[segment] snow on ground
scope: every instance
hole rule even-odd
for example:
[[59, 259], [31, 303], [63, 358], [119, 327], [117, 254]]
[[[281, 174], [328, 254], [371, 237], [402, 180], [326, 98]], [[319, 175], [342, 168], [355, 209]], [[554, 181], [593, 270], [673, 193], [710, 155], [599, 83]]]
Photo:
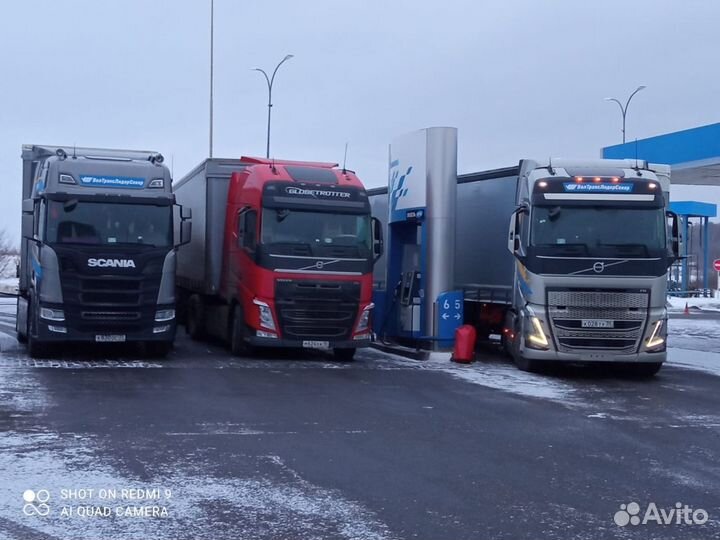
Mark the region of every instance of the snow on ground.
[[[63, 433], [11, 433], [0, 434], [0, 470], [4, 471], [0, 494], [0, 517], [5, 523], [14, 522], [57, 538], [104, 538], [118, 540], [145, 538], [267, 538], [313, 538], [328, 537], [352, 540], [381, 540], [394, 538], [387, 527], [370, 511], [336, 491], [317, 486], [304, 479], [278, 456], [238, 456], [256, 463], [251, 477], [215, 478], [211, 471], [212, 463], [199, 452], [182, 465], [169, 463], [166, 471], [155, 471], [142, 478], [126, 473], [103, 457], [97, 442], [85, 434]], [[20, 512], [23, 502], [19, 495], [29, 489], [50, 491], [50, 514], [45, 517], [35, 515], [24, 517]], [[157, 490], [159, 496], [146, 500], [101, 497], [100, 490], [115, 490], [132, 489]], [[167, 517], [130, 517], [117, 515], [117, 508], [155, 506], [167, 508]], [[92, 495], [82, 500], [62, 500], [62, 490], [81, 490], [93, 490]], [[110, 516], [78, 517], [78, 508], [110, 508]], [[73, 515], [60, 515], [63, 507], [74, 508]], [[226, 520], [228, 514], [235, 516], [231, 521]]]
[[667, 306], [669, 311], [674, 312], [680, 312], [684, 311], [686, 304], [690, 310], [714, 311], [716, 312], [720, 311], [720, 298], [685, 298], [672, 296], [668, 297]]
[[671, 348], [668, 352], [668, 365], [707, 372], [720, 377], [720, 353], [704, 351], [675, 348]]
[[513, 364], [505, 363], [475, 362], [471, 364], [460, 364], [450, 361], [450, 353], [433, 353], [429, 359], [421, 365], [424, 369], [430, 369], [447, 373], [454, 377], [476, 384], [507, 391], [530, 397], [542, 398], [566, 402], [571, 401], [576, 391], [576, 387], [569, 383], [562, 380], [538, 374], [523, 372], [517, 369]]
[[[10, 351], [17, 349], [19, 345], [16, 338], [15, 325], [16, 299], [4, 297], [0, 296], [0, 352]], [[1, 285], [0, 292], [2, 292]]]
[[668, 340], [668, 365], [704, 371], [720, 376], [720, 319], [695, 319], [690, 316], [686, 318], [669, 319], [668, 326], [669, 335]]
[[378, 351], [369, 351], [362, 354], [374, 355], [381, 355], [380, 363], [375, 365], [384, 369], [408, 368], [441, 372], [470, 383], [530, 397], [548, 399], [566, 405], [578, 404], [582, 401], [577, 387], [564, 380], [540, 374], [536, 374], [520, 371], [515, 365], [508, 361], [491, 360], [487, 361], [477, 361], [470, 364], [461, 364], [450, 361], [450, 353], [431, 353], [429, 360], [413, 360], [400, 356]]
[[19, 279], [13, 276], [11, 277], [4, 277], [0, 278], [0, 290], [11, 292], [15, 292], [17, 288]]
[[670, 348], [688, 349], [702, 351], [708, 351], [720, 353], [720, 320], [695, 319], [691, 317], [686, 318], [670, 319], [668, 323], [669, 336], [668, 339], [668, 344]]

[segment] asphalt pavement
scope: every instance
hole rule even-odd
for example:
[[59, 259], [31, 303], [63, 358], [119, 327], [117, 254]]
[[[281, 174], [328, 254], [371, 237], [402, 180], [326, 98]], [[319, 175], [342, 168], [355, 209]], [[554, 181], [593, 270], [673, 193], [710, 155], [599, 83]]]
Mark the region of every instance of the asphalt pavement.
[[[521, 373], [494, 351], [484, 352], [472, 366], [451, 365], [443, 356], [420, 362], [365, 349], [353, 363], [336, 363], [327, 354], [287, 352], [252, 358], [233, 358], [218, 344], [194, 343], [183, 335], [167, 360], [145, 360], [134, 349], [71, 347], [55, 360], [30, 360], [22, 347], [5, 347], [0, 359], [0, 538], [9, 540], [132, 539], [496, 539], [720, 538], [720, 378], [700, 371], [667, 366], [651, 380], [629, 379], [618, 373], [575, 367], [544, 375]], [[708, 513], [706, 523], [617, 525], [616, 521], [644, 518], [652, 503], [667, 516], [677, 503]]]

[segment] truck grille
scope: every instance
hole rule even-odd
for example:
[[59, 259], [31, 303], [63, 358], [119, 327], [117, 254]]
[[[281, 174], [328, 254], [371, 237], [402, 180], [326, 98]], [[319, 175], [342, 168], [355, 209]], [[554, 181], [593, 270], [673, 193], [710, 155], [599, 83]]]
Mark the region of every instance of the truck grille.
[[[551, 327], [558, 349], [562, 352], [572, 352], [591, 349], [607, 349], [623, 353], [631, 353], [638, 349], [647, 320], [649, 305], [649, 294], [645, 291], [605, 291], [575, 289], [571, 290], [548, 290], [547, 297], [548, 313]], [[612, 321], [613, 328], [583, 328], [582, 320], [599, 320]]]
[[322, 340], [333, 341], [350, 339], [354, 323], [358, 312], [360, 292], [360, 282], [335, 282], [313, 281], [277, 280], [275, 302], [281, 333], [284, 338], [294, 340]]
[[93, 276], [64, 273], [61, 277], [66, 316], [70, 325], [81, 332], [104, 333], [134, 333], [149, 328], [153, 325], [161, 276]]

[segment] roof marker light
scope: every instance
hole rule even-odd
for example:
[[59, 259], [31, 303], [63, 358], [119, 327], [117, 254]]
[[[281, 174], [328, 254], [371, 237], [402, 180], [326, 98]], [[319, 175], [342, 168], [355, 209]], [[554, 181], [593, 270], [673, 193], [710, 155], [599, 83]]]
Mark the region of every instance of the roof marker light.
[[601, 178], [599, 177], [595, 177], [594, 179], [594, 183], [595, 181], [596, 183], [601, 182]]
[[580, 183], [584, 181], [583, 177], [577, 177], [575, 178], [576, 182], [580, 182]]

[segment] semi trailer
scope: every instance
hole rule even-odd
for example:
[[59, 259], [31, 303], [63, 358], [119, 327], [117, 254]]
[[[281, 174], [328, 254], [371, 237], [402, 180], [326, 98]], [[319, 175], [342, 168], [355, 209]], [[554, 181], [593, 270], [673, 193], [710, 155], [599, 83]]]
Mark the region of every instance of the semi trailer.
[[[633, 160], [521, 160], [517, 166], [458, 176], [454, 276], [455, 289], [464, 293], [463, 321], [476, 327], [480, 339], [497, 340], [522, 370], [537, 370], [553, 362], [620, 362], [640, 374], [653, 375], [666, 359], [667, 310], [666, 303], [667, 268], [679, 257], [678, 217], [669, 212], [670, 167]], [[403, 268], [401, 283], [386, 283], [381, 264], [375, 277], [375, 284], [386, 289], [387, 318], [402, 318], [402, 312], [413, 307], [411, 302], [403, 302], [405, 289], [422, 290], [421, 278], [411, 267]], [[387, 212], [387, 189], [371, 191], [373, 211], [378, 216]]]
[[178, 202], [193, 209], [195, 232], [191, 242], [178, 252], [178, 296], [187, 330], [193, 339], [212, 337], [226, 341], [234, 355], [241, 355], [256, 347], [294, 347], [332, 350], [337, 359], [351, 360], [357, 348], [368, 346], [371, 340], [372, 269], [383, 248], [380, 225], [371, 216], [367, 193], [355, 174], [334, 164], [243, 157], [239, 159], [207, 159], [177, 183], [175, 190]]
[[27, 342], [30, 355], [34, 357], [50, 355], [58, 344], [69, 342], [143, 342], [153, 355], [164, 356], [170, 350], [175, 334], [175, 248], [190, 237], [189, 213], [177, 206], [171, 190], [171, 177], [161, 155], [155, 152], [34, 145], [23, 145], [22, 234], [16, 328], [18, 341]]

